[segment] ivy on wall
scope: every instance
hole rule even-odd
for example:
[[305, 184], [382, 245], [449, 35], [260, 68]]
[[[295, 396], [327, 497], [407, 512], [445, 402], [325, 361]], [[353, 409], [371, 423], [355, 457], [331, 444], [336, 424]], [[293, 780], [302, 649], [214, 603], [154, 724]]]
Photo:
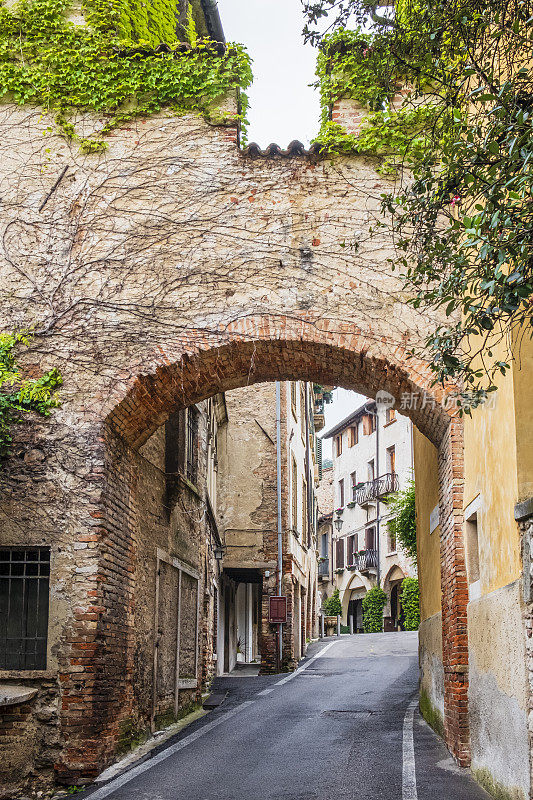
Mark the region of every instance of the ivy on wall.
[[375, 586], [370, 589], [362, 600], [363, 616], [363, 628], [365, 633], [383, 632], [383, 611], [387, 600], [387, 596], [381, 587]]
[[[65, 137], [79, 140], [82, 151], [97, 151], [106, 148], [103, 136], [115, 127], [136, 116], [148, 115], [167, 109], [174, 113], [199, 113], [209, 118], [211, 105], [231, 90], [245, 90], [252, 80], [250, 59], [241, 45], [225, 45], [196, 37], [194, 22], [190, 16], [184, 26], [178, 26], [176, 2], [161, 0], [85, 0], [82, 8], [87, 24], [79, 25], [68, 19], [71, 8], [68, 0], [22, 0], [12, 9], [0, 8], [0, 96], [3, 101], [39, 105], [53, 114], [56, 122]], [[99, 134], [89, 137], [80, 136], [72, 122], [75, 112], [95, 112], [106, 117]], [[243, 93], [239, 118], [244, 119], [247, 98]], [[180, 42], [178, 36], [180, 27], [187, 42]]]
[[408, 554], [412, 561], [416, 563], [417, 555], [416, 521], [415, 484], [412, 480], [405, 489], [397, 492], [391, 496], [387, 503], [387, 507], [394, 516], [388, 522], [389, 533], [395, 538], [405, 552]]
[[419, 585], [418, 579], [407, 577], [402, 581], [401, 598], [401, 604], [404, 614], [403, 628], [407, 631], [413, 631], [418, 630], [420, 623]]
[[25, 332], [0, 333], [0, 458], [7, 456], [13, 443], [11, 429], [14, 424], [21, 422], [25, 414], [34, 412], [42, 416], [50, 416], [51, 410], [61, 405], [57, 390], [63, 383], [61, 375], [55, 367], [38, 378], [23, 379], [16, 355], [17, 345], [29, 345], [29, 335]]

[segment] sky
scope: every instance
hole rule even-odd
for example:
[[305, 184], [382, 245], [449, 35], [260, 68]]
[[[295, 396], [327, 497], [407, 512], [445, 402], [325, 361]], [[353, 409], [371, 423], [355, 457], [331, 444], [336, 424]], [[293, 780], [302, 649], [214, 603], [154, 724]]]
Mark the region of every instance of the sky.
[[[273, 141], [284, 148], [295, 138], [308, 145], [318, 131], [320, 114], [318, 92], [309, 86], [315, 79], [316, 49], [303, 43], [301, 32], [304, 24], [300, 0], [218, 0], [218, 6], [227, 41], [237, 41], [246, 45], [253, 60], [254, 83], [248, 91], [250, 102], [248, 140], [257, 142], [263, 149]], [[340, 388], [335, 390], [333, 402], [325, 406], [326, 431], [362, 404], [365, 398], [361, 395]], [[323, 458], [331, 458], [331, 440], [323, 440]]]
[[304, 24], [300, 0], [218, 0], [219, 11], [227, 41], [235, 41], [245, 44], [253, 60], [254, 83], [247, 92], [250, 98], [248, 142], [256, 141], [263, 148], [274, 142], [285, 148], [295, 138], [307, 145], [318, 132], [319, 106], [318, 92], [309, 87], [315, 78], [316, 49], [303, 43], [301, 32]]

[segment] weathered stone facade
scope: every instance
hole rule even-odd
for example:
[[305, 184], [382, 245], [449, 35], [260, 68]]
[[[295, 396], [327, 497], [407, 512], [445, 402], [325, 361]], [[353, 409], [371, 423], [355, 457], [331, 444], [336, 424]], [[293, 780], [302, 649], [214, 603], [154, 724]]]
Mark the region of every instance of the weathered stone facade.
[[[306, 472], [313, 501], [315, 493], [313, 405], [308, 404], [308, 423], [310, 443], [310, 460], [307, 468], [304, 443], [305, 411], [301, 402], [303, 384], [297, 383], [291, 386], [284, 381], [280, 386], [282, 549], [283, 566], [282, 589], [291, 609], [287, 624], [283, 626], [283, 656], [280, 664], [277, 626], [269, 623], [269, 596], [278, 595], [278, 580], [276, 387], [274, 383], [255, 385], [227, 393], [228, 422], [223, 435], [220, 450], [219, 491], [220, 529], [227, 548], [223, 563], [226, 572], [245, 583], [253, 578], [258, 582], [261, 607], [258, 635], [258, 647], [261, 658], [261, 671], [265, 673], [294, 668], [305, 651], [307, 640], [317, 635], [316, 593], [317, 573], [315, 520], [309, 520], [303, 512], [307, 505], [303, 498], [302, 487]], [[291, 401], [291, 393], [296, 400], [295, 407]], [[312, 394], [310, 387], [305, 386], [308, 395]], [[296, 519], [291, 519], [297, 508]]]
[[[468, 762], [466, 611], [461, 508], [462, 472], [461, 426], [442, 405], [443, 391], [431, 387], [428, 366], [406, 355], [437, 322], [405, 306], [401, 283], [388, 262], [394, 244], [384, 231], [372, 237], [368, 229], [379, 217], [380, 195], [388, 186], [371, 159], [360, 157], [318, 160], [316, 156], [253, 158], [238, 151], [236, 128], [215, 128], [194, 117], [153, 116], [112, 133], [106, 156], [85, 156], [59, 137], [43, 137], [41, 111], [2, 107], [2, 149], [3, 245], [0, 278], [4, 291], [2, 312], [5, 328], [35, 327], [37, 335], [23, 362], [29, 372], [57, 365], [64, 377], [63, 407], [50, 418], [16, 432], [17, 444], [1, 475], [2, 543], [52, 546], [52, 573], [60, 578], [51, 606], [50, 657], [47, 672], [57, 686], [60, 741], [53, 767], [59, 780], [75, 784], [93, 777], [115, 754], [129, 724], [147, 720], [146, 665], [138, 653], [135, 629], [138, 608], [132, 588], [148, 522], [155, 538], [169, 552], [170, 527], [139, 502], [138, 471], [144, 469], [153, 494], [164, 490], [158, 469], [142, 457], [141, 448], [172, 413], [220, 392], [261, 381], [298, 379], [343, 386], [372, 396], [381, 388], [400, 398], [403, 393], [426, 393], [437, 401], [413, 408], [408, 415], [440, 451], [446, 737], [460, 763]], [[49, 193], [64, 165], [68, 168], [53, 192]], [[202, 565], [202, 549], [190, 561]]]

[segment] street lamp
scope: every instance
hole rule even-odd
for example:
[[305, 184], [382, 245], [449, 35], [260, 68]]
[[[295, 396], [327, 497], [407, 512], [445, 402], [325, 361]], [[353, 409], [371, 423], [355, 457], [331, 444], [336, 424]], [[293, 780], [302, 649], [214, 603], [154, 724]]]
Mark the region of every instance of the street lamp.
[[222, 561], [223, 558], [226, 550], [227, 549], [226, 545], [218, 544], [220, 545], [216, 545], [213, 549], [214, 556], [217, 561]]
[[339, 517], [338, 517], [334, 520], [334, 524], [336, 528], [337, 532], [341, 533], [340, 532], [343, 524], [343, 519]]

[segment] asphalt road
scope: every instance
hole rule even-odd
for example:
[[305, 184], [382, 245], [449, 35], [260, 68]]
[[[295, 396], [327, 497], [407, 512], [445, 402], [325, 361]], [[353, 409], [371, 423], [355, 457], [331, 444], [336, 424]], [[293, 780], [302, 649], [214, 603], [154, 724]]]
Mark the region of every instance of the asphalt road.
[[360, 800], [487, 800], [488, 795], [471, 779], [467, 771], [457, 768], [441, 741], [423, 721], [415, 707], [418, 675], [416, 633], [387, 633], [327, 639], [312, 645], [296, 675], [218, 679], [216, 685], [229, 693], [222, 706], [191, 725], [148, 760], [96, 790], [83, 794], [93, 800], [238, 800]]

